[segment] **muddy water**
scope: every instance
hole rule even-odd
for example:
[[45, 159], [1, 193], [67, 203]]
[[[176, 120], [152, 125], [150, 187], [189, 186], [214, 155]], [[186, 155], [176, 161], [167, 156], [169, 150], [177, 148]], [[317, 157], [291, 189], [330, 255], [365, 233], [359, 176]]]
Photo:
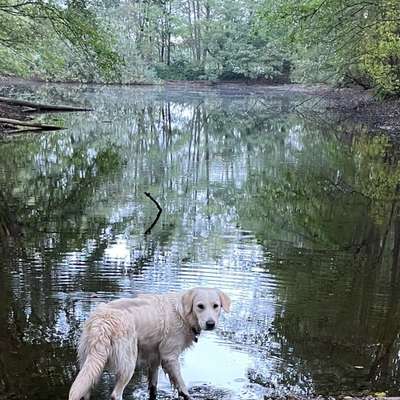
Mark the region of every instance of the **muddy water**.
[[[55, 87], [3, 88], [1, 93], [61, 103], [72, 102], [93, 106], [95, 113], [56, 116], [69, 128], [61, 132], [26, 136], [0, 141], [0, 398], [65, 399], [76, 370], [75, 346], [84, 320], [97, 303], [142, 292], [176, 291], [193, 286], [217, 286], [232, 296], [233, 312], [224, 316], [217, 332], [201, 335], [199, 343], [182, 357], [183, 373], [194, 399], [262, 399], [266, 396], [363, 393], [386, 390], [393, 395], [399, 395], [400, 272], [399, 267], [400, 223], [398, 187], [400, 172], [397, 153], [384, 137], [372, 137], [358, 127], [330, 122], [327, 116], [294, 113], [289, 110], [298, 97], [279, 91], [258, 91], [254, 89], [194, 90], [147, 88]], [[146, 399], [146, 383], [140, 372], [126, 390], [126, 399]], [[113, 378], [105, 373], [96, 391], [96, 399], [108, 399]], [[164, 208], [160, 220], [150, 233], [145, 234], [158, 212], [153, 204], [143, 193], [148, 190]], [[174, 394], [161, 373], [160, 398], [171, 399]]]

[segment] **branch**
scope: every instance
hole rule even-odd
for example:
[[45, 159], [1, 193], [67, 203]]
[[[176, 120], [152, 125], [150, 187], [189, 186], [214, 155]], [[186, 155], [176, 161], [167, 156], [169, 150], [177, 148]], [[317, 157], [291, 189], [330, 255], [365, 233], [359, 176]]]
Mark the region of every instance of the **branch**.
[[25, 2], [16, 4], [12, 4], [0, 5], [0, 10], [13, 9], [26, 6], [29, 5], [37, 5], [37, 2], [35, 1], [27, 1]]
[[312, 19], [321, 9], [327, 1], [328, 0], [323, 0], [311, 13], [301, 18], [306, 19]]
[[36, 103], [28, 101], [13, 99], [12, 98], [0, 97], [0, 103], [5, 103], [11, 105], [26, 107], [37, 110], [44, 111], [63, 111], [67, 112], [78, 111], [92, 111], [92, 109], [83, 108], [70, 106], [52, 105]]
[[153, 228], [157, 223], [161, 215], [162, 211], [162, 209], [159, 203], [153, 198], [149, 192], [144, 192], [145, 195], [157, 206], [158, 212], [156, 217], [150, 227], [146, 230], [144, 234], [146, 235], [150, 233]]
[[34, 122], [24, 121], [6, 118], [0, 118], [0, 123], [3, 124], [14, 126], [30, 127], [42, 130], [59, 130], [64, 129], [63, 127], [52, 125], [42, 124]]

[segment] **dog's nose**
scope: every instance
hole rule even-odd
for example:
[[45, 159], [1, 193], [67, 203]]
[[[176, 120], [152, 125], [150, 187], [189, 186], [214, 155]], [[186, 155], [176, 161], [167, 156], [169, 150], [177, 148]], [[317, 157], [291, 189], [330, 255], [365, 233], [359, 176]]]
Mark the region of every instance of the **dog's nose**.
[[215, 321], [211, 320], [207, 320], [209, 321], [206, 321], [206, 330], [213, 330], [215, 327]]

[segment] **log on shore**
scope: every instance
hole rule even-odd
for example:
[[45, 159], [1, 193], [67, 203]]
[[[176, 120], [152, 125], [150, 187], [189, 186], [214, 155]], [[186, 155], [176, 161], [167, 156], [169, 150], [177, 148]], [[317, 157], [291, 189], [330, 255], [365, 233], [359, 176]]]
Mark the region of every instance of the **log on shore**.
[[80, 111], [80, 112], [93, 111], [93, 109], [87, 108], [78, 107], [61, 105], [54, 105], [37, 103], [23, 100], [19, 100], [11, 98], [4, 97], [0, 97], [0, 102], [10, 105], [25, 107], [35, 110], [44, 112], [49, 111], [69, 112]]

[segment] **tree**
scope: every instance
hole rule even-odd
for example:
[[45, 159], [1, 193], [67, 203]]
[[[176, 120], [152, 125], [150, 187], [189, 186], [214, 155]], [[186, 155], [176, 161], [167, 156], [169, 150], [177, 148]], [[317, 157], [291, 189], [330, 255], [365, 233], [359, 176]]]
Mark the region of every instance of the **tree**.
[[110, 39], [104, 31], [91, 6], [83, 0], [69, 0], [64, 4], [39, 0], [26, 1], [0, 0], [0, 70], [7, 72], [14, 72], [24, 75], [41, 74], [54, 79], [59, 72], [73, 68], [83, 78], [90, 79], [96, 76], [96, 73], [107, 79], [113, 78], [117, 66], [122, 60], [112, 48]]
[[[319, 76], [325, 80], [347, 83], [354, 82], [366, 87], [376, 87], [379, 92], [384, 95], [400, 94], [400, 9], [398, 0], [384, 0], [380, 1], [356, 0], [280, 0], [273, 3], [269, 1], [264, 5], [264, 12], [260, 14], [260, 18], [269, 27], [263, 29], [277, 29], [281, 32], [283, 26], [287, 33], [282, 36], [283, 40], [290, 44], [293, 53], [297, 55], [296, 63], [299, 74], [304, 76], [309, 66], [314, 64], [324, 71], [323, 77]], [[313, 81], [316, 77], [309, 74], [308, 79]], [[312, 58], [310, 62], [305, 62], [308, 58]]]

